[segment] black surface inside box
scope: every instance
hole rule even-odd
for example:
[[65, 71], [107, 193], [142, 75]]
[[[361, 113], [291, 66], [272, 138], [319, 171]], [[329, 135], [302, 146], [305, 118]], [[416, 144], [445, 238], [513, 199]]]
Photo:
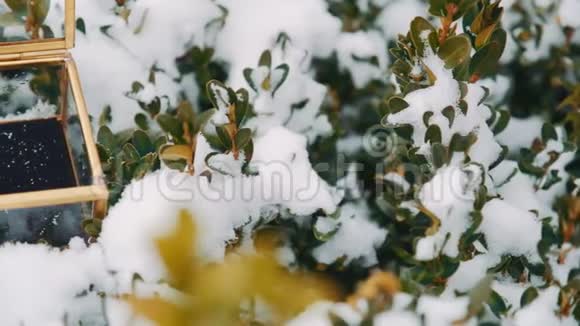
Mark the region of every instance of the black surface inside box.
[[47, 119], [0, 123], [0, 194], [7, 194], [56, 189], [76, 186], [75, 176], [63, 128], [60, 121], [55, 118]]

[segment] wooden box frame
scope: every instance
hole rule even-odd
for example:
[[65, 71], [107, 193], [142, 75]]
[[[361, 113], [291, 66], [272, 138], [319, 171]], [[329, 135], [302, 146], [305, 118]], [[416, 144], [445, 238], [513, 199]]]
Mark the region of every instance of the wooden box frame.
[[[0, 43], [0, 69], [8, 69], [47, 64], [61, 65], [65, 72], [65, 76], [61, 76], [61, 90], [68, 90], [70, 85], [71, 97], [75, 103], [90, 166], [92, 177], [92, 184], [88, 185], [57, 189], [0, 195], [0, 210], [7, 210], [43, 207], [92, 202], [93, 211], [92, 215], [96, 218], [102, 218], [106, 214], [108, 197], [108, 193], [93, 135], [91, 124], [76, 65], [68, 50], [74, 46], [75, 28], [75, 0], [64, 0], [65, 6], [65, 12], [64, 37], [44, 40], [33, 40], [18, 42], [10, 42]], [[69, 97], [62, 94], [60, 116], [56, 118], [66, 124], [66, 117]]]

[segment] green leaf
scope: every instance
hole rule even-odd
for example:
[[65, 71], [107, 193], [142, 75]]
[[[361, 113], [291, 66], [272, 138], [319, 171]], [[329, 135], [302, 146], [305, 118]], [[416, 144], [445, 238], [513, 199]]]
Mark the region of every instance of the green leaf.
[[131, 91], [133, 93], [138, 93], [144, 89], [144, 85], [141, 83], [137, 81], [132, 82]]
[[133, 173], [133, 174], [132, 178], [137, 180], [141, 179], [147, 174], [152, 171], [153, 168], [155, 164], [157, 157], [157, 153], [149, 153], [143, 157], [140, 161]]
[[[97, 143], [96, 146], [100, 161], [103, 163], [107, 163], [108, 164], [111, 159], [111, 152], [101, 144]], [[103, 168], [106, 169], [105, 165]]]
[[214, 108], [209, 110], [205, 111], [197, 115], [197, 117], [194, 122], [193, 129], [194, 127], [193, 132], [198, 132], [202, 130], [202, 129], [213, 115], [217, 112]]
[[317, 227], [313, 227], [313, 233], [316, 239], [322, 242], [324, 242], [328, 241], [339, 231], [341, 227], [341, 223], [338, 223], [334, 229], [326, 233], [318, 231]]
[[242, 149], [248, 144], [251, 139], [252, 133], [252, 131], [248, 128], [244, 128], [239, 130], [235, 137], [235, 141], [237, 148]]
[[432, 15], [440, 17], [445, 17], [446, 15], [446, 11], [445, 6], [447, 2], [446, 0], [429, 0], [429, 13]]
[[[411, 39], [415, 48], [419, 56], [424, 56], [424, 45], [427, 40], [430, 33], [436, 33], [436, 29], [425, 19], [421, 17], [415, 17], [411, 23], [410, 33]], [[428, 34], [424, 33], [428, 30]]]
[[501, 144], [502, 150], [497, 160], [492, 163], [489, 167], [489, 169], [490, 171], [494, 169], [496, 167], [502, 162], [504, 161], [507, 156], [509, 152], [509, 147]]
[[216, 126], [215, 129], [220, 141], [226, 149], [230, 150], [232, 147], [232, 141], [226, 129], [226, 126]]
[[543, 177], [543, 176], [545, 172], [543, 168], [535, 166], [530, 162], [526, 160], [520, 159], [518, 163], [518, 166], [521, 172], [538, 177]]
[[554, 185], [558, 183], [563, 180], [559, 175], [559, 171], [557, 170], [551, 170], [546, 176], [546, 178], [542, 185], [541, 189], [543, 190], [547, 190], [549, 189]]
[[468, 109], [468, 105], [466, 101], [462, 99], [461, 99], [458, 104], [458, 105], [460, 109], [463, 114], [463, 115], [467, 115]]
[[491, 285], [494, 279], [493, 275], [488, 275], [478, 282], [478, 284], [469, 292], [469, 296], [470, 302], [468, 308], [468, 316], [476, 316], [484, 308], [484, 304], [489, 301], [492, 297], [494, 292], [491, 287]]
[[86, 28], [84, 20], [81, 18], [77, 18], [76, 23], [76, 29], [82, 33], [86, 35]]
[[441, 143], [442, 139], [442, 135], [439, 126], [434, 124], [429, 126], [426, 132], [424, 141], [431, 143], [429, 144]]
[[219, 150], [217, 151], [223, 152], [228, 150], [231, 148], [226, 148], [220, 138], [220, 137], [215, 134], [207, 133], [203, 132], [203, 135], [206, 140], [212, 149]]
[[247, 114], [249, 105], [249, 95], [246, 89], [241, 89], [236, 92], [238, 100], [235, 109], [236, 120], [236, 124], [238, 127], [241, 126]]
[[455, 117], [455, 108], [452, 106], [448, 106], [442, 110], [442, 114], [448, 119], [449, 123], [449, 124], [450, 129], [453, 124]]
[[269, 68], [271, 68], [272, 62], [271, 52], [269, 50], [265, 50], [261, 55], [259, 59], [258, 66], [265, 66]]
[[436, 143], [431, 146], [432, 162], [435, 168], [438, 169], [442, 167], [448, 163], [449, 159], [449, 157], [448, 152], [446, 147], [439, 143]]
[[391, 114], [397, 113], [409, 107], [409, 104], [402, 98], [397, 96], [393, 96], [388, 100], [388, 104], [390, 111]]
[[497, 66], [502, 54], [502, 48], [497, 42], [493, 41], [488, 44], [475, 53], [471, 61], [470, 66], [470, 72], [472, 76], [484, 77], [495, 72]]
[[253, 140], [250, 138], [246, 145], [245, 145], [243, 149], [245, 156], [245, 160], [247, 166], [250, 162], [253, 156], [254, 151], [254, 147]]
[[492, 42], [496, 43], [499, 47], [500, 57], [503, 52], [504, 52], [507, 40], [507, 34], [505, 30], [501, 29], [496, 29], [492, 35], [491, 38], [490, 42]]
[[488, 303], [489, 306], [491, 311], [499, 318], [507, 311], [507, 307], [504, 300], [499, 294], [492, 290], [491, 293]]
[[249, 68], [245, 68], [243, 71], [243, 75], [246, 81], [251, 88], [256, 92], [258, 92], [258, 88], [257, 86], [252, 79], [252, 77], [253, 69]]
[[479, 189], [476, 194], [476, 198], [474, 203], [474, 207], [477, 211], [481, 211], [483, 208], [488, 199], [488, 190], [486, 186], [482, 185]]
[[141, 108], [147, 112], [153, 118], [154, 118], [158, 115], [161, 110], [161, 99], [158, 97], [156, 97], [149, 103], [138, 102]]
[[468, 89], [468, 84], [464, 82], [459, 82], [460, 98], [461, 99], [463, 100], [466, 96], [468, 93], [469, 87]]
[[110, 151], [112, 151], [116, 146], [116, 141], [114, 136], [111, 130], [106, 126], [102, 126], [99, 130], [97, 134], [97, 142], [103, 146]]
[[428, 111], [424, 113], [422, 119], [425, 126], [428, 127], [429, 125], [429, 121], [431, 117], [432, 117], [434, 113], [432, 111]]
[[112, 120], [111, 110], [111, 106], [105, 106], [102, 112], [99, 117], [99, 126], [103, 126], [109, 124]]
[[456, 152], [464, 152], [468, 151], [471, 146], [477, 141], [477, 136], [473, 133], [469, 133], [468, 135], [464, 136], [461, 135], [457, 133], [452, 136], [449, 147], [451, 151]]
[[165, 136], [160, 136], [156, 139], [158, 140], [155, 140], [154, 145], [157, 151], [163, 146], [167, 144], [168, 142], [167, 137]]
[[504, 110], [503, 110], [496, 111], [499, 113], [499, 117], [497, 121], [494, 125], [492, 130], [493, 130], [494, 135], [496, 135], [502, 132], [508, 125], [511, 118], [511, 114], [510, 111]]
[[489, 96], [490, 94], [490, 89], [484, 86], [479, 86], [483, 89], [484, 93], [484, 94], [478, 103], [478, 106], [485, 102]]
[[133, 133], [132, 142], [140, 156], [142, 157], [152, 152], [156, 152], [156, 149], [148, 135], [143, 131], [141, 130], [137, 130]]
[[525, 290], [522, 294], [520, 301], [520, 307], [522, 308], [529, 304], [530, 303], [539, 296], [538, 291], [535, 287], [529, 287], [529, 288]]
[[134, 120], [136, 124], [140, 129], [144, 130], [148, 130], [149, 128], [148, 119], [146, 115], [142, 113], [139, 113], [135, 115]]
[[216, 109], [227, 109], [231, 103], [229, 97], [229, 89], [222, 83], [216, 80], [210, 80], [207, 84], [206, 88], [208, 97], [210, 101]]
[[123, 147], [123, 152], [125, 157], [125, 161], [129, 163], [131, 163], [138, 162], [141, 158], [140, 154], [139, 153], [135, 147], [130, 143], [126, 143]]
[[438, 56], [445, 62], [445, 66], [447, 69], [451, 69], [461, 64], [469, 59], [471, 50], [471, 44], [469, 38], [464, 34], [460, 34], [462, 35], [453, 36], [447, 39], [440, 47], [438, 52]]
[[83, 220], [81, 225], [84, 232], [91, 237], [96, 238], [100, 235], [102, 226], [102, 221], [98, 219], [87, 219]]
[[289, 66], [286, 64], [281, 64], [274, 69], [274, 71], [281, 71], [282, 75], [275, 85], [273, 85], [272, 91], [272, 95], [273, 97], [279, 88], [280, 88], [287, 78], [289, 74]]
[[156, 117], [157, 124], [158, 123], [162, 130], [170, 135], [177, 141], [183, 141], [183, 137], [184, 131], [182, 125], [179, 120], [172, 116], [168, 114], [161, 114]]
[[552, 124], [548, 123], [544, 123], [541, 130], [542, 141], [543, 141], [545, 145], [549, 140], [553, 140], [556, 141], [558, 140], [558, 136], [556, 130]]
[[391, 67], [392, 72], [396, 75], [405, 77], [409, 75], [409, 74], [412, 70], [412, 66], [407, 62], [399, 59], [397, 59], [393, 65]]
[[[470, 66], [471, 58], [467, 58], [467, 60], [466, 60], [457, 66], [453, 69], [453, 77], [457, 80], [461, 82], [465, 82], [469, 81], [470, 77]], [[463, 99], [464, 97], [465, 96], [460, 97]]]
[[410, 141], [412, 140], [413, 130], [413, 126], [409, 124], [402, 124], [404, 125], [399, 125], [395, 128], [394, 129], [396, 134], [403, 139]]

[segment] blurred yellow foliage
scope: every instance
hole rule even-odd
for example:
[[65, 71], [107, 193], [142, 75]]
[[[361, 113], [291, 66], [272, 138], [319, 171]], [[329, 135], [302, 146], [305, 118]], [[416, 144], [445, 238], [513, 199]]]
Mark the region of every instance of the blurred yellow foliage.
[[334, 284], [325, 279], [310, 274], [289, 272], [286, 268], [278, 265], [272, 255], [238, 256], [229, 255], [222, 264], [207, 265], [202, 263], [196, 255], [195, 241], [196, 237], [196, 228], [189, 212], [183, 210], [179, 215], [178, 224], [174, 232], [156, 240], [157, 248], [167, 270], [170, 284], [185, 294], [185, 299], [175, 302], [158, 297], [146, 298], [128, 297], [128, 301], [133, 308], [134, 312], [162, 326], [211, 325], [220, 325], [243, 324], [240, 315], [242, 301], [258, 298], [266, 303], [274, 314], [277, 323], [292, 317], [314, 302], [320, 300], [337, 300], [338, 291]]
[[392, 299], [395, 294], [401, 291], [401, 285], [397, 276], [391, 273], [382, 271], [376, 271], [370, 275], [368, 279], [358, 285], [356, 292], [347, 299], [347, 301], [351, 306], [356, 307], [358, 302], [362, 300], [370, 302], [375, 306], [377, 306], [381, 309], [392, 302]]

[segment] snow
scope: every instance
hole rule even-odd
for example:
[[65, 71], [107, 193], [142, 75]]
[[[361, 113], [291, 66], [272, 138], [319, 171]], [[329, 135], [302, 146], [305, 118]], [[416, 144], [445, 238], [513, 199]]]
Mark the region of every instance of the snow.
[[560, 256], [556, 254], [549, 257], [549, 263], [555, 280], [562, 284], [567, 284], [569, 280], [570, 272], [574, 269], [580, 268], [580, 249], [577, 248], [568, 243], [566, 243], [557, 251], [566, 253], [561, 256], [565, 259], [559, 260]]
[[11, 244], [4, 244], [0, 249], [0, 262], [3, 266], [0, 279], [0, 302], [4, 312], [0, 317], [0, 324], [5, 325], [45, 325], [52, 323], [59, 325], [65, 315], [75, 307], [82, 300], [78, 295], [87, 290], [92, 283], [105, 287], [108, 277], [103, 268], [103, 261], [98, 247], [80, 248], [62, 251], [43, 245]]
[[[443, 61], [438, 57], [432, 54], [428, 54], [422, 59], [437, 78], [432, 86], [409, 93], [404, 99], [410, 105], [406, 109], [388, 116], [385, 123], [393, 125], [409, 124], [413, 126], [413, 140], [415, 145], [420, 147], [419, 153], [430, 155], [430, 145], [425, 142], [425, 135], [428, 127], [423, 123], [423, 115], [427, 112], [434, 112], [429, 122], [430, 125], [436, 125], [441, 129], [442, 144], [448, 145], [453, 135], [457, 133], [464, 136], [473, 131], [477, 131], [477, 140], [469, 150], [469, 154], [472, 159], [479, 162], [485, 166], [492, 164], [500, 154], [501, 148], [493, 138], [493, 134], [486, 123], [489, 113], [488, 109], [478, 103], [484, 95], [483, 89], [474, 85], [468, 85], [468, 92], [464, 100], [468, 103], [467, 114], [461, 114], [458, 107], [458, 103], [460, 99], [460, 90], [458, 82], [453, 78], [451, 70], [445, 69]], [[454, 107], [456, 112], [452, 126], [442, 112], [448, 106]], [[454, 160], [458, 160], [461, 154], [454, 153]]]
[[416, 0], [390, 0], [387, 5], [378, 18], [378, 24], [381, 28], [387, 40], [395, 40], [399, 34], [406, 34], [408, 30], [410, 21], [417, 16], [422, 16], [424, 17], [427, 12], [427, 7], [423, 2]]
[[571, 27], [576, 28], [580, 27], [580, 20], [578, 17], [578, 12], [580, 12], [580, 0], [563, 0], [558, 9], [558, 14], [562, 25]]
[[509, 77], [505, 75], [497, 75], [497, 76], [485, 78], [477, 82], [478, 85], [486, 87], [489, 89], [489, 96], [486, 101], [488, 103], [494, 105], [498, 105], [504, 101], [508, 92], [511, 87], [511, 81]]
[[[348, 203], [340, 207], [340, 215], [336, 221], [336, 225], [332, 228], [338, 227], [336, 234], [328, 241], [313, 250], [313, 255], [318, 262], [326, 264], [331, 264], [339, 258], [344, 257], [344, 264], [347, 265], [355, 259], [364, 267], [372, 266], [377, 263], [376, 249], [384, 242], [388, 232], [367, 219], [368, 213], [368, 209], [364, 202], [354, 204]], [[326, 224], [330, 218], [326, 218], [322, 224]]]
[[[257, 176], [231, 176], [213, 173], [211, 182], [203, 175], [190, 176], [164, 168], [133, 183], [126, 189], [119, 203], [113, 207], [103, 225], [103, 231], [99, 239], [111, 270], [117, 271], [121, 286], [128, 286], [133, 273], [139, 273], [145, 280], [153, 282], [162, 279], [164, 272], [151, 240], [173, 229], [178, 210], [185, 208], [192, 212], [199, 229], [198, 247], [201, 256], [210, 261], [219, 261], [224, 258], [226, 242], [236, 239], [235, 229], [242, 226], [257, 223], [265, 207], [279, 207], [298, 215], [308, 215], [320, 209], [330, 214], [337, 209], [326, 183], [312, 170], [305, 147], [306, 138], [280, 127], [270, 130], [265, 136], [255, 140], [254, 164]], [[200, 174], [204, 169], [196, 169]]]
[[421, 325], [420, 319], [414, 314], [409, 312], [392, 312], [384, 312], [376, 315], [373, 321], [374, 325], [381, 326], [399, 325], [402, 326], [417, 326]]
[[333, 324], [329, 318], [329, 313], [331, 312], [346, 321], [350, 325], [355, 325], [361, 322], [362, 318], [353, 308], [345, 304], [336, 304], [328, 302], [318, 302], [307, 308], [307, 310], [286, 324], [288, 326], [332, 326]]
[[[382, 37], [378, 32], [364, 32], [360, 31], [355, 33], [342, 33], [337, 42], [336, 49], [339, 62], [341, 68], [350, 71], [355, 87], [362, 88], [369, 82], [374, 79], [380, 79], [385, 75], [388, 64], [388, 59], [387, 54]], [[367, 59], [373, 57], [377, 59], [377, 66], [363, 61], [359, 59]]]
[[422, 296], [417, 303], [417, 312], [425, 316], [425, 324], [432, 326], [440, 326], [449, 325], [458, 320], [463, 319], [466, 315], [469, 302], [468, 297], [458, 298], [452, 298], [446, 299], [428, 296]]
[[441, 168], [434, 177], [422, 187], [418, 197], [421, 204], [438, 218], [441, 222], [439, 229], [434, 235], [421, 238], [417, 244], [415, 258], [421, 260], [430, 260], [438, 256], [440, 252], [451, 257], [457, 256], [459, 239], [470, 223], [470, 218], [469, 213], [472, 209], [474, 199], [473, 188], [477, 184], [476, 179], [470, 179], [464, 171], [456, 167]]
[[54, 117], [56, 116], [58, 110], [56, 106], [39, 100], [36, 104], [29, 109], [21, 113], [10, 113], [4, 116], [0, 116], [0, 121], [8, 121], [25, 120], [44, 119]]
[[557, 325], [568, 326], [577, 325], [577, 322], [573, 320], [573, 317], [568, 317], [561, 320], [561, 319], [556, 316], [554, 312], [558, 309], [557, 303], [558, 299], [559, 288], [552, 286], [544, 290], [540, 290], [539, 296], [527, 306], [515, 313], [514, 319], [513, 320], [515, 325], [520, 326], [529, 326]]
[[[538, 116], [533, 116], [526, 119], [521, 119], [513, 117], [510, 120], [506, 128], [496, 136], [497, 141], [502, 144], [508, 146], [511, 152], [518, 153], [521, 148], [528, 147], [532, 144], [534, 139], [541, 137], [541, 129], [544, 122], [542, 118]], [[521, 131], [525, 129], [525, 133]]]
[[489, 268], [499, 263], [501, 257], [491, 254], [481, 254], [474, 257], [473, 259], [461, 262], [456, 272], [448, 279], [445, 295], [448, 296], [453, 295], [454, 290], [465, 293], [476, 286], [486, 275]]
[[490, 252], [499, 255], [511, 254], [516, 256], [523, 255], [534, 256], [537, 244], [541, 238], [541, 223], [533, 213], [515, 207], [504, 201], [496, 199], [492, 199], [491, 201], [487, 202], [482, 211], [483, 219], [479, 229], [485, 236], [487, 245]]
[[[262, 85], [263, 76], [271, 75], [270, 85], [275, 85], [276, 79], [280, 79], [281, 70], [275, 68], [285, 63], [290, 68], [286, 79], [278, 89], [273, 89], [264, 90], [260, 88], [253, 98], [253, 110], [257, 115], [247, 122], [247, 127], [254, 129], [257, 135], [264, 135], [271, 127], [284, 126], [296, 132], [307, 135], [309, 143], [313, 142], [319, 137], [329, 136], [332, 132], [332, 127], [326, 115], [319, 112], [327, 92], [326, 87], [313, 79], [308, 72], [311, 65], [312, 56], [308, 51], [295, 45], [295, 41], [289, 44], [272, 46], [272, 71], [263, 66], [255, 68], [252, 73], [252, 82], [256, 85]], [[246, 67], [255, 67], [256, 62], [246, 65]], [[242, 85], [248, 87], [245, 80]]]
[[[310, 55], [320, 57], [326, 57], [330, 55], [338, 36], [340, 25], [339, 20], [328, 13], [324, 2], [320, 0], [297, 0], [293, 1], [273, 0], [249, 0], [241, 2], [234, 0], [221, 0], [217, 2], [229, 10], [228, 18], [216, 41], [216, 53], [217, 57], [230, 63], [231, 74], [228, 83], [235, 88], [246, 86], [242, 73], [243, 69], [247, 67], [254, 67], [261, 52], [266, 49], [272, 48], [279, 33], [284, 32], [289, 36], [294, 47], [308, 50]], [[248, 23], [249, 17], [257, 17], [252, 23]], [[291, 70], [296, 67], [291, 66]]]

